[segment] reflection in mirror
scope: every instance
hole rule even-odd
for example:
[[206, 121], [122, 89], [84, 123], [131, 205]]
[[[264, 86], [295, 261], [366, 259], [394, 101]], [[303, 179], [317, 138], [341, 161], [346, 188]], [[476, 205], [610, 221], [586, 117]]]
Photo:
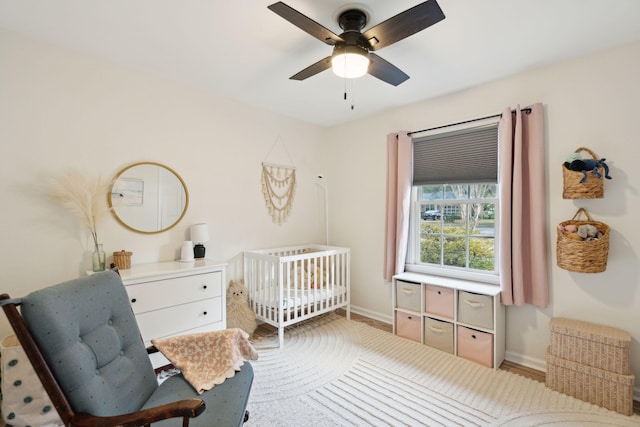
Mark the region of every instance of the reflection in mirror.
[[108, 197], [110, 206], [117, 220], [131, 230], [143, 233], [158, 233], [174, 227], [182, 218], [185, 214], [188, 206], [188, 193], [185, 183], [177, 173], [168, 167], [158, 163], [150, 162], [140, 162], [129, 166], [120, 171], [115, 177]]

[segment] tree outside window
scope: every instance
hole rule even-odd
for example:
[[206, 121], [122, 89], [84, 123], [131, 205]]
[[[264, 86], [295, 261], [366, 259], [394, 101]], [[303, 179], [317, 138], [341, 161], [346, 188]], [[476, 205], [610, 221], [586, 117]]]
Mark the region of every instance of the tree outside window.
[[417, 186], [415, 194], [418, 196], [415, 202], [419, 205], [420, 219], [415, 222], [419, 229], [415, 231], [419, 236], [419, 263], [444, 267], [495, 273], [496, 238], [497, 184], [475, 183], [474, 184], [434, 185]]

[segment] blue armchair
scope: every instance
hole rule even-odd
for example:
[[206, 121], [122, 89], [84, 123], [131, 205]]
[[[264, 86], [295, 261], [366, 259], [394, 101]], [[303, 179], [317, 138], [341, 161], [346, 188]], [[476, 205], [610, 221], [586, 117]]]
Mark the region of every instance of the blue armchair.
[[174, 376], [159, 385], [130, 306], [126, 291], [118, 274], [112, 271], [106, 271], [35, 291], [22, 299], [12, 299], [6, 294], [0, 295], [0, 302], [18, 338], [65, 425], [93, 427], [120, 426], [190, 426], [194, 427], [239, 426], [247, 419], [246, 407], [253, 379], [253, 369], [247, 362], [234, 377], [198, 396], [194, 388], [180, 375]]

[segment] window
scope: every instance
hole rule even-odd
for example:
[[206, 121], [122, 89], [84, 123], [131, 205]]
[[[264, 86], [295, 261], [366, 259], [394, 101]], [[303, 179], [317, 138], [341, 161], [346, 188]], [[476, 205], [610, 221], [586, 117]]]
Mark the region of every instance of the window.
[[407, 270], [476, 280], [498, 284], [498, 241], [497, 237], [499, 196], [497, 180], [497, 124], [439, 134], [414, 139], [413, 185]]

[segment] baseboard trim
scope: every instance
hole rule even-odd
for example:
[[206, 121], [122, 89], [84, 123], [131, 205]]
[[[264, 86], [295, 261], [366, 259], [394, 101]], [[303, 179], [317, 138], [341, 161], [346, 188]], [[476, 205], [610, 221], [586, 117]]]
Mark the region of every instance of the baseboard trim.
[[505, 351], [505, 360], [514, 363], [530, 368], [535, 369], [539, 371], [546, 372], [546, 360], [542, 359], [535, 358], [523, 355], [522, 354], [509, 351]]
[[392, 323], [392, 317], [389, 315], [383, 315], [377, 312], [371, 311], [357, 306], [351, 305], [350, 310], [354, 313], [360, 315], [391, 325]]

